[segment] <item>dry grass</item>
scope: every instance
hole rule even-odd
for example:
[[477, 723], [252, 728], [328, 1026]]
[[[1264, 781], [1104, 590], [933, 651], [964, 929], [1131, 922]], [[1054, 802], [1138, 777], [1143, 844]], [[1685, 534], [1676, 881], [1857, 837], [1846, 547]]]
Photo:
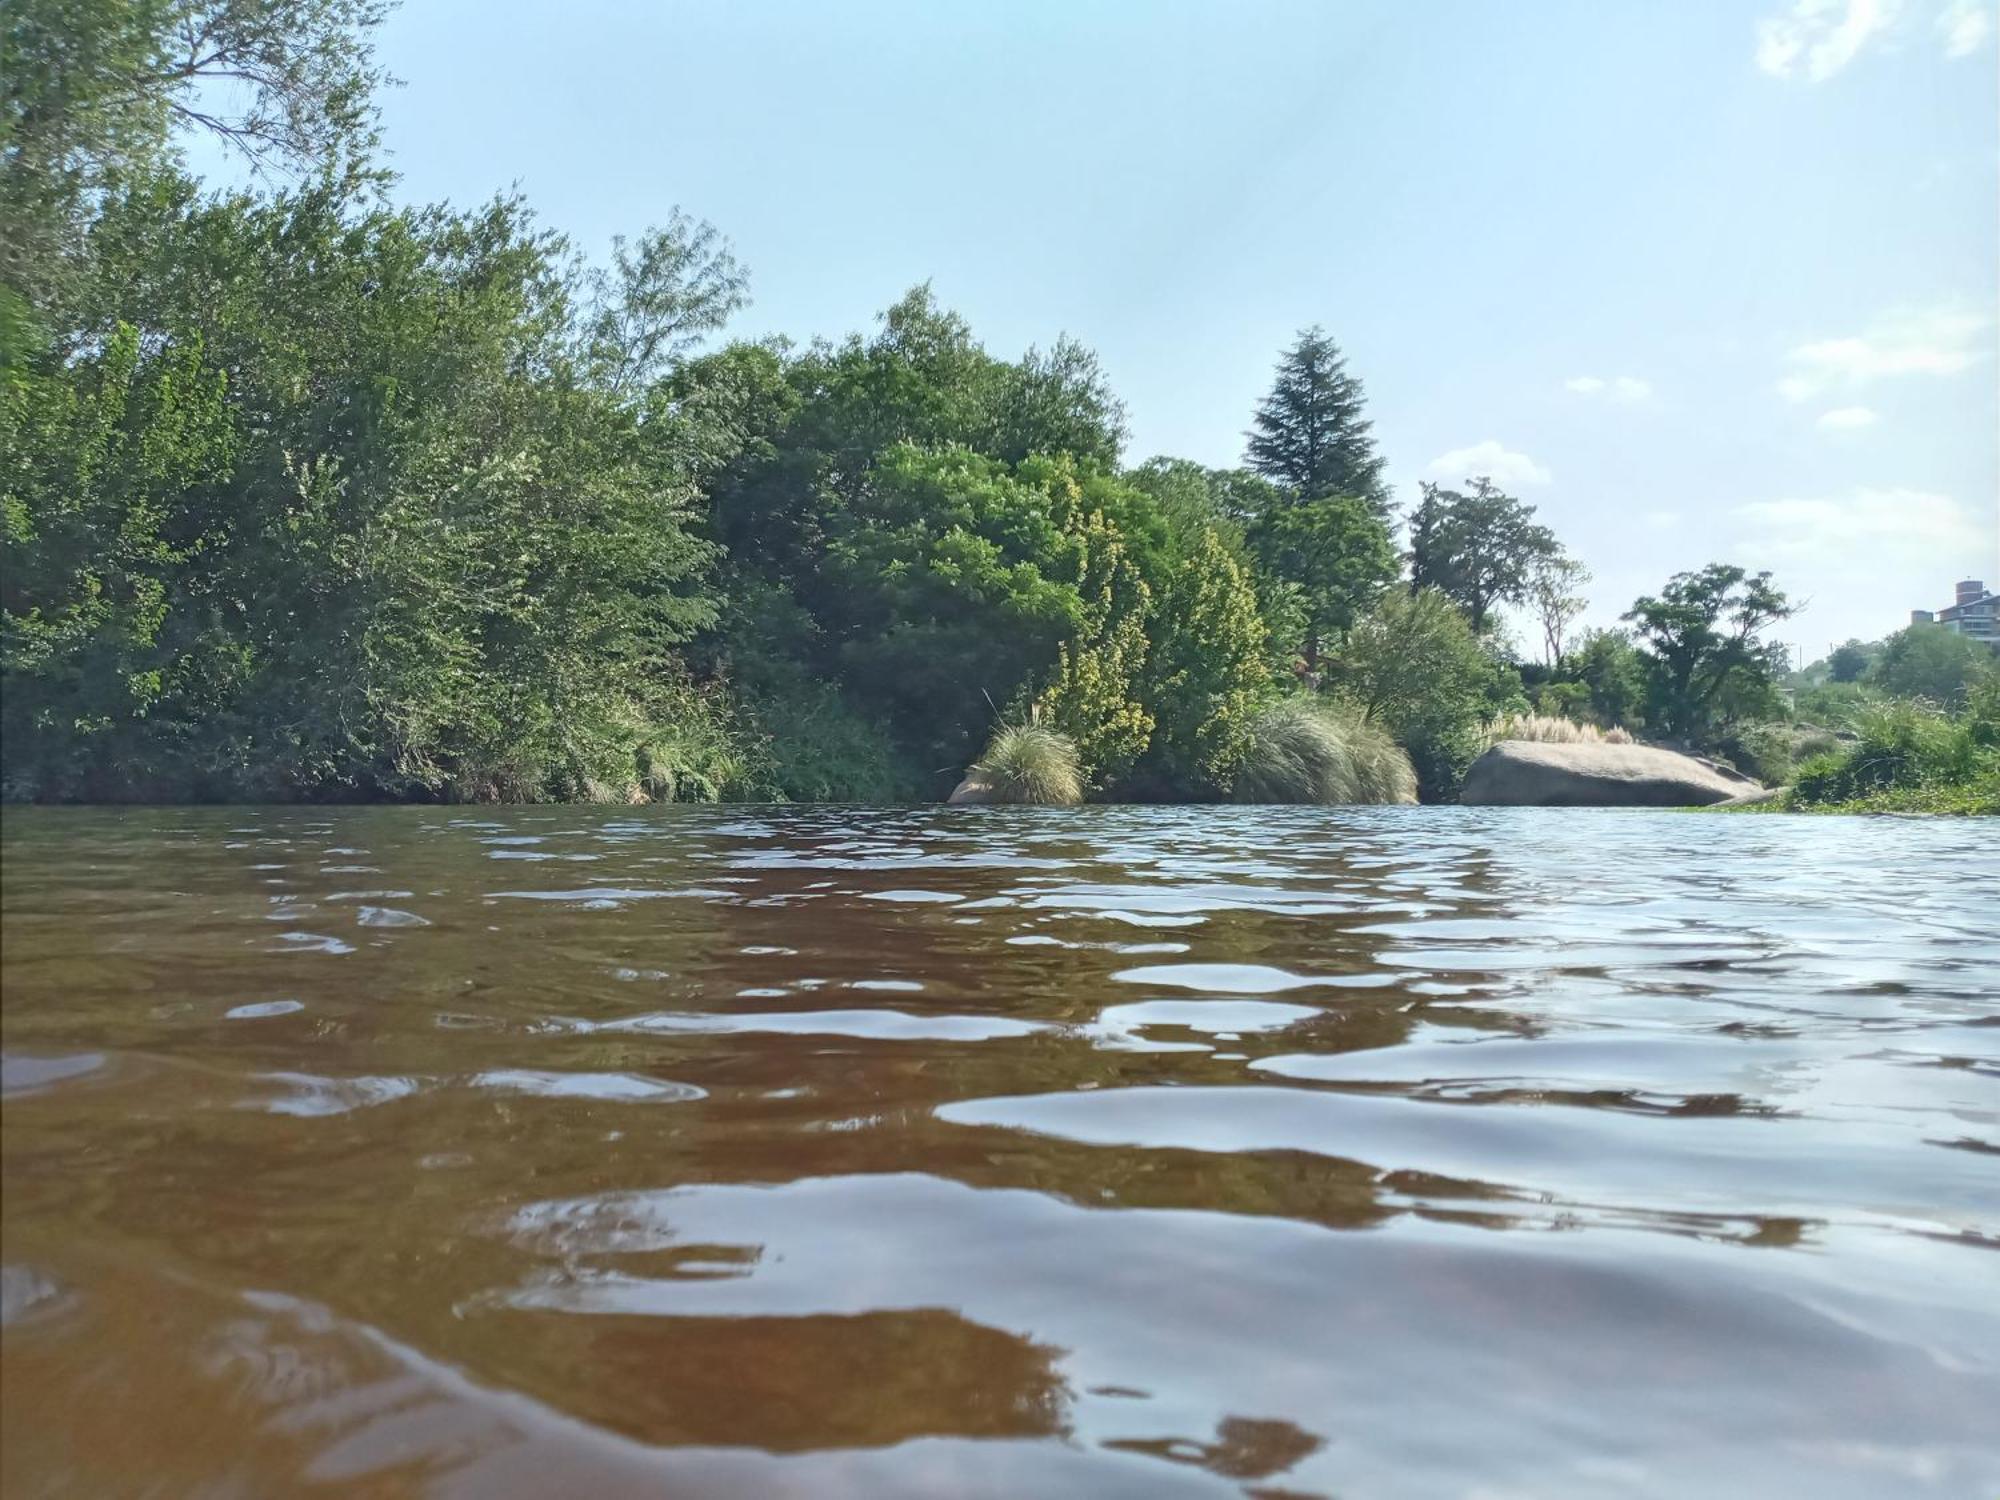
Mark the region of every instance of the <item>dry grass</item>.
[[1415, 803], [1418, 783], [1409, 758], [1380, 726], [1362, 718], [1357, 711], [1328, 700], [1291, 697], [1261, 710], [1253, 725], [1250, 747], [1235, 779], [1235, 800], [1251, 803], [1355, 804]]
[[1489, 736], [1494, 743], [1508, 740], [1571, 744], [1594, 743], [1633, 744], [1631, 733], [1620, 727], [1604, 730], [1595, 725], [1579, 723], [1565, 718], [1531, 713], [1507, 718], [1496, 725]]

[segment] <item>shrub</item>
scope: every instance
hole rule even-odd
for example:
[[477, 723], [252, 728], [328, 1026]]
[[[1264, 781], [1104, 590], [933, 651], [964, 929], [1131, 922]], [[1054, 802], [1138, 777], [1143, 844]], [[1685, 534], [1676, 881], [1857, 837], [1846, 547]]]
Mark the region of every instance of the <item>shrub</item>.
[[1799, 738], [1789, 726], [1776, 723], [1759, 723], [1740, 727], [1719, 746], [1723, 757], [1741, 771], [1769, 785], [1780, 785], [1790, 780], [1799, 751]]
[[1290, 697], [1268, 706], [1254, 717], [1246, 752], [1235, 779], [1234, 796], [1240, 802], [1325, 804], [1415, 803], [1418, 782], [1410, 760], [1382, 727], [1365, 719], [1352, 707], [1324, 700]]
[[1034, 725], [1013, 725], [1001, 727], [971, 771], [994, 786], [996, 801], [1029, 805], [1074, 805], [1082, 800], [1083, 775], [1076, 747], [1065, 735]]
[[1982, 643], [1938, 624], [1912, 624], [1890, 636], [1866, 675], [1868, 683], [1882, 692], [1901, 697], [1926, 699], [1942, 706], [1955, 707], [1964, 703], [1973, 685], [1996, 674], [1994, 653]]
[[1525, 708], [1518, 671], [1487, 652], [1453, 604], [1433, 588], [1415, 594], [1392, 590], [1349, 634], [1333, 666], [1333, 679], [1369, 720], [1381, 724], [1410, 755], [1425, 801], [1453, 800], [1466, 768], [1486, 746], [1483, 724], [1499, 713]]
[[1859, 739], [1850, 748], [1814, 757], [1801, 768], [1793, 792], [1794, 805], [1823, 807], [1888, 797], [1916, 809], [2000, 812], [2000, 689], [1988, 684], [1974, 687], [1964, 712], [1953, 717], [1923, 701], [1895, 701], [1869, 711], [1857, 723]]
[[752, 701], [749, 714], [760, 733], [761, 749], [744, 779], [744, 786], [727, 794], [748, 800], [891, 803], [915, 800], [924, 778], [912, 771], [882, 727], [858, 712], [832, 683], [811, 684], [801, 680], [787, 683], [785, 690]]

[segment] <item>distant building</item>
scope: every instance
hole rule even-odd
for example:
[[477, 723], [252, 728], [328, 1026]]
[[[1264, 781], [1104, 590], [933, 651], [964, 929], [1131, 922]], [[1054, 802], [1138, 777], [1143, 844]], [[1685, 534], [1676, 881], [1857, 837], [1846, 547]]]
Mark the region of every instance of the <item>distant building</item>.
[[2000, 645], [2000, 596], [1988, 590], [1981, 580], [1963, 580], [1956, 585], [1956, 598], [1953, 604], [1937, 611], [1911, 610], [1911, 624], [1937, 624], [1958, 633], [1989, 644]]

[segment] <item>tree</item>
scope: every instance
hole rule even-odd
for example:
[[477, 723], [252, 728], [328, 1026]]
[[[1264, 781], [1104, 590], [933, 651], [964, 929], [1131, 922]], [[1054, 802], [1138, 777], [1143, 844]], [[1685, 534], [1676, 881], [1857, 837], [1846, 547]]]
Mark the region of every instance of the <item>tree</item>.
[[1641, 597], [1623, 618], [1634, 623], [1647, 658], [1649, 685], [1657, 720], [1667, 731], [1697, 745], [1709, 744], [1731, 721], [1768, 716], [1774, 709], [1776, 675], [1783, 668], [1784, 647], [1761, 639], [1761, 631], [1796, 612], [1765, 571], [1752, 576], [1740, 567], [1713, 563], [1700, 571], [1676, 574], [1657, 597]]
[[1302, 656], [1307, 672], [1318, 672], [1323, 644], [1338, 639], [1397, 576], [1398, 560], [1386, 526], [1363, 501], [1337, 496], [1323, 499], [1274, 505], [1253, 523], [1249, 540], [1260, 565], [1272, 578], [1296, 585], [1302, 616]]
[[1246, 458], [1251, 469], [1286, 488], [1294, 500], [1306, 502], [1341, 496], [1362, 500], [1378, 517], [1387, 518], [1392, 506], [1389, 491], [1382, 477], [1383, 459], [1375, 452], [1370, 423], [1362, 416], [1365, 392], [1359, 379], [1347, 373], [1341, 351], [1320, 327], [1303, 329], [1294, 345], [1281, 356], [1272, 390], [1259, 406], [1248, 438]]
[[372, 143], [372, 92], [384, 79], [373, 58], [371, 34], [389, 8], [383, 0], [11, 0], [0, 36], [0, 223], [6, 226], [0, 272], [0, 370], [17, 364], [61, 323], [58, 307], [84, 273], [85, 239], [101, 202], [172, 166], [170, 140], [175, 129], [200, 129], [233, 148], [256, 170], [312, 172], [358, 159]]
[[621, 234], [612, 240], [612, 265], [587, 273], [592, 305], [585, 318], [586, 357], [596, 381], [616, 392], [649, 384], [745, 305], [748, 278], [713, 225], [691, 220], [677, 205], [665, 225], [649, 229], [631, 244]]
[[1589, 711], [1596, 721], [1608, 727], [1640, 728], [1645, 723], [1646, 681], [1645, 661], [1626, 632], [1619, 630], [1588, 631], [1567, 659], [1566, 668], [1588, 692]]
[[1415, 593], [1389, 591], [1350, 633], [1333, 668], [1333, 684], [1370, 719], [1382, 723], [1409, 752], [1426, 800], [1448, 800], [1479, 747], [1479, 723], [1519, 698], [1519, 676], [1488, 653], [1460, 611], [1439, 590], [1427, 588]]
[[1064, 335], [1045, 353], [1031, 346], [1018, 364], [1011, 367], [1000, 382], [994, 455], [1014, 463], [1031, 456], [1068, 454], [1108, 469], [1115, 467], [1126, 435], [1125, 407], [1112, 392], [1096, 353], [1077, 341]]
[[[0, 499], [5, 505], [5, 743], [9, 777], [44, 796], [421, 797], [619, 796], [668, 786], [667, 745], [685, 743], [704, 710], [682, 691], [674, 649], [715, 617], [706, 586], [713, 550], [690, 532], [686, 445], [574, 366], [579, 330], [557, 243], [505, 199], [477, 213], [368, 208], [335, 183], [296, 196], [208, 199], [167, 213], [114, 203], [104, 240], [122, 247], [106, 273], [143, 338], [114, 333], [102, 349], [29, 373], [0, 443]], [[117, 222], [138, 212], [144, 234]]]
[[1434, 483], [1423, 484], [1421, 502], [1411, 520], [1411, 590], [1436, 589], [1464, 609], [1475, 632], [1484, 632], [1492, 606], [1502, 602], [1520, 603], [1526, 598], [1537, 570], [1562, 556], [1554, 534], [1534, 521], [1535, 509], [1507, 495], [1485, 477], [1468, 480], [1468, 492], [1447, 490]]
[[1527, 582], [1527, 598], [1542, 629], [1545, 661], [1554, 672], [1562, 670], [1569, 630], [1588, 606], [1588, 599], [1579, 591], [1591, 578], [1590, 570], [1580, 562], [1559, 551], [1544, 553], [1533, 561]]
[[1997, 671], [1994, 649], [1938, 624], [1912, 624], [1890, 636], [1866, 677], [1870, 685], [1897, 697], [1923, 698], [1943, 707], [1957, 707], [1965, 701], [1970, 685]]
[[1151, 744], [1135, 775], [1133, 790], [1152, 795], [1217, 795], [1227, 792], [1247, 744], [1251, 717], [1268, 690], [1270, 677], [1266, 656], [1267, 628], [1249, 572], [1215, 528], [1203, 528], [1180, 540], [1159, 573], [1149, 631], [1152, 639], [1139, 694], [1157, 723]]
[[1828, 660], [1828, 674], [1831, 681], [1839, 683], [1847, 683], [1859, 681], [1870, 665], [1871, 659], [1868, 649], [1857, 639], [1851, 639], [1832, 650]]

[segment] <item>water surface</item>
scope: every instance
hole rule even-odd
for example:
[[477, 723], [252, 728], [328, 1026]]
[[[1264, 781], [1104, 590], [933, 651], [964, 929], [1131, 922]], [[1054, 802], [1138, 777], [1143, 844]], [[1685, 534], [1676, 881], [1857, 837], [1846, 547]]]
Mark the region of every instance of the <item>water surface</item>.
[[38, 1495], [1141, 1496], [1989, 1495], [2000, 1477], [2000, 855], [1992, 824], [1519, 809], [242, 809], [7, 812], [4, 825], [4, 1218], [0, 1218], [0, 1489]]

